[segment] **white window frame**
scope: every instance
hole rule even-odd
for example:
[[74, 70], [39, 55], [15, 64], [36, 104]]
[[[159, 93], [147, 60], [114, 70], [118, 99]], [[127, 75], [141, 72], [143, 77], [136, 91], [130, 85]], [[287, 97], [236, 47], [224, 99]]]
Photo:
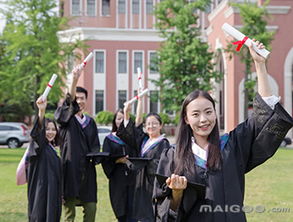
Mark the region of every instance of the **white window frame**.
[[116, 92], [116, 96], [117, 94], [116, 99], [116, 110], [120, 109], [119, 108], [119, 91], [126, 91], [126, 101], [128, 101], [128, 90], [126, 89], [117, 89]]
[[148, 75], [159, 75], [159, 72], [153, 73], [152, 74], [150, 68], [151, 60], [150, 54], [152, 53], [156, 53], [157, 55], [157, 51], [155, 50], [149, 50], [148, 53]]
[[121, 14], [125, 15], [126, 13], [127, 0], [123, 0], [125, 1], [125, 13], [119, 13], [119, 0], [117, 0], [117, 15], [120, 14]]
[[110, 2], [109, 7], [109, 14], [107, 15], [103, 15], [102, 10], [102, 1], [104, 0], [100, 0], [100, 16], [103, 17], [110, 17], [111, 12], [110, 14], [111, 10], [111, 1], [109, 0], [109, 4]]
[[142, 54], [142, 67], [140, 67], [143, 74], [144, 74], [144, 70], [145, 70], [144, 66], [145, 66], [144, 62], [145, 60], [144, 55], [144, 51], [142, 50], [133, 50], [132, 53], [132, 71], [133, 75], [137, 75], [137, 70], [133, 70], [135, 69], [134, 66], [135, 65], [134, 60], [135, 60], [134, 55], [136, 52], [141, 52]]
[[[154, 14], [154, 7], [153, 8], [153, 12], [150, 14], [147, 12], [147, 0], [145, 0], [145, 15], [152, 15]], [[153, 2], [153, 6], [155, 5], [154, 4], [155, 0], [151, 0], [153, 1], [152, 4]]]
[[72, 1], [74, 0], [70, 0], [70, 15], [73, 16], [81, 16], [82, 12], [82, 0], [79, 0], [79, 9], [80, 9], [78, 14], [73, 14], [72, 9]]
[[[117, 50], [116, 53], [116, 73], [120, 75], [128, 75], [129, 73], [129, 51], [127, 50]], [[126, 60], [127, 58], [126, 64], [127, 68], [126, 66], [126, 73], [119, 73], [119, 52], [126, 52]]]
[[96, 91], [103, 91], [103, 107], [104, 109], [102, 110], [106, 110], [106, 90], [104, 89], [94, 89], [94, 97], [93, 95], [94, 100], [93, 105], [94, 103], [94, 115], [97, 115], [98, 114], [96, 108]]
[[97, 15], [97, 0], [94, 0], [95, 4], [94, 15], [88, 15], [87, 8], [88, 4], [88, 0], [86, 0], [85, 9], [86, 15], [90, 17], [96, 17]]
[[159, 96], [160, 92], [160, 89], [159, 91], [156, 87], [156, 89], [150, 89], [148, 99], [147, 98], [148, 104], [148, 113], [151, 112], [150, 109], [151, 96], [150, 92], [153, 91], [157, 91], [158, 93], [158, 100], [157, 104], [158, 112], [157, 111], [158, 115], [161, 111], [160, 108], [161, 107], [160, 100], [160, 94]]
[[[95, 74], [99, 74], [103, 75], [103, 74], [105, 75], [107, 71], [106, 68], [106, 63], [107, 65], [106, 61], [107, 53], [106, 55], [106, 50], [102, 49], [95, 49], [94, 52], [94, 62], [93, 73]], [[103, 63], [104, 67], [104, 72], [102, 73], [96, 73], [96, 69], [95, 71], [96, 65], [96, 52], [104, 52], [104, 65]]]

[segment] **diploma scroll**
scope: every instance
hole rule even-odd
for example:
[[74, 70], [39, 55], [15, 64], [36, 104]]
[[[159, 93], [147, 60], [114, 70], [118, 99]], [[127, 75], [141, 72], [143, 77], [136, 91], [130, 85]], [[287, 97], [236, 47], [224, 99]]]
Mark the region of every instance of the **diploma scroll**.
[[91, 60], [93, 56], [93, 52], [90, 52], [89, 54], [85, 59], [82, 64], [81, 63], [82, 68], [86, 66], [87, 63]]
[[226, 33], [230, 35], [236, 39], [240, 42], [240, 48], [244, 43], [246, 46], [250, 46], [250, 44], [252, 44], [255, 51], [260, 55], [265, 58], [267, 58], [270, 53], [268, 50], [264, 49], [260, 49], [256, 47], [256, 43], [251, 40], [251, 39], [247, 37], [242, 33], [230, 25], [226, 23], [224, 23], [222, 27], [222, 28]]
[[56, 74], [53, 74], [48, 84], [47, 85], [47, 86], [42, 96], [42, 99], [45, 100], [46, 100], [47, 97], [51, 89], [54, 84], [55, 80], [56, 80], [57, 76]]
[[132, 104], [137, 100], [139, 99], [137, 98], [141, 98], [143, 96], [147, 93], [148, 93], [149, 89], [146, 89], [144, 90], [139, 94], [130, 100], [124, 103], [124, 105], [129, 104], [127, 103]]
[[142, 79], [142, 74], [141, 69], [139, 66], [137, 69], [138, 79], [138, 84], [139, 90], [140, 92], [143, 88]]

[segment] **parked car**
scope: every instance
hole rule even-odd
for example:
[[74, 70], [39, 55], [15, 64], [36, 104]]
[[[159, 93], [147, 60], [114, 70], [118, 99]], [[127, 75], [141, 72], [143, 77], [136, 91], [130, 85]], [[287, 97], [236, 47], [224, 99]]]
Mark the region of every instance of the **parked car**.
[[112, 127], [108, 126], [100, 126], [96, 127], [98, 128], [99, 140], [102, 147], [105, 137], [111, 133]]
[[9, 148], [17, 148], [22, 146], [24, 142], [25, 143], [28, 142], [30, 137], [30, 132], [26, 124], [17, 122], [1, 122], [0, 125], [0, 145], [8, 145]]
[[291, 145], [292, 143], [292, 142], [291, 138], [287, 137], [285, 137], [282, 142], [280, 146], [282, 147], [286, 147], [287, 145]]

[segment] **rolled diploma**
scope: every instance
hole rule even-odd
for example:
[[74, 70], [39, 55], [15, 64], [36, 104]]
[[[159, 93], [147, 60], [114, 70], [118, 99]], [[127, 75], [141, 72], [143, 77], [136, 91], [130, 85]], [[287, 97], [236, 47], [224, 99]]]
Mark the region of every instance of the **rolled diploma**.
[[51, 89], [54, 84], [55, 80], [56, 80], [57, 76], [56, 74], [53, 74], [44, 92], [42, 96], [42, 97], [44, 101], [47, 97]]
[[149, 89], [145, 88], [147, 89], [144, 90], [139, 94], [130, 100], [124, 103], [124, 105], [128, 103], [132, 104], [139, 98], [143, 96], [147, 93], [148, 93]]
[[138, 85], [140, 90], [144, 89], [143, 88], [142, 81], [142, 73], [140, 68], [138, 66], [137, 70], [138, 76]]
[[[238, 40], [241, 41], [244, 39], [245, 35], [230, 25], [226, 23], [224, 23], [222, 27], [222, 28], [225, 32], [233, 37]], [[253, 44], [253, 47], [256, 52], [260, 55], [265, 58], [267, 58], [270, 53], [268, 50], [264, 49], [259, 49], [256, 47], [256, 43], [254, 42], [249, 38], [248, 38], [244, 44], [247, 46], [250, 46], [250, 44]]]
[[81, 65], [84, 67], [85, 65], [86, 67], [87, 62], [91, 59], [92, 59], [93, 56], [93, 52], [90, 52], [89, 54], [85, 59]]

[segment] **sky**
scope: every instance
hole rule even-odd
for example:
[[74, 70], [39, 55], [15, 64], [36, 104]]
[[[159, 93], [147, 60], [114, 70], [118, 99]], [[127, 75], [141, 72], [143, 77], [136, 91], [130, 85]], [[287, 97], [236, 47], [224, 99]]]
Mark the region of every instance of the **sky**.
[[[5, 20], [4, 20], [2, 15], [0, 15], [0, 33], [2, 33], [5, 23]], [[0, 8], [3, 8], [3, 4], [0, 3]]]
[[[0, 13], [0, 32], [1, 34], [5, 25], [5, 21], [2, 15]], [[1, 2], [0, 5], [1, 10], [4, 6]], [[57, 0], [56, 1], [58, 6], [59, 1]], [[58, 10], [58, 7], [55, 9]]]

